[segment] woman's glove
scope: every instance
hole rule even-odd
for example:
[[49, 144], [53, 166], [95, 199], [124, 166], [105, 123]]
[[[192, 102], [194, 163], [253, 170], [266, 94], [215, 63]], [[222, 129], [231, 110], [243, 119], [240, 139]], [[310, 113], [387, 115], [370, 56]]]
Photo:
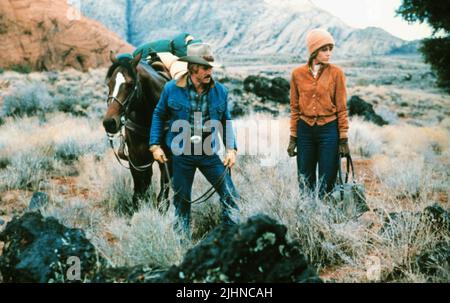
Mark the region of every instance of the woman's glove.
[[289, 145], [287, 150], [289, 157], [293, 157], [297, 155], [296, 149], [297, 145], [297, 138], [292, 136], [290, 136], [290, 138]]
[[339, 154], [344, 157], [348, 156], [350, 155], [350, 151], [348, 143], [348, 139], [346, 138], [344, 138], [339, 140]]

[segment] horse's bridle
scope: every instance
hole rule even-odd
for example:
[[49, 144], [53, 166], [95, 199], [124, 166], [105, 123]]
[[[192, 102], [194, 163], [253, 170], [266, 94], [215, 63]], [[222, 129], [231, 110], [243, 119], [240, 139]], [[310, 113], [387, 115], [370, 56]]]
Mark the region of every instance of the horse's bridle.
[[120, 101], [117, 97], [113, 96], [109, 96], [106, 101], [107, 105], [108, 106], [109, 106], [111, 102], [110, 100], [112, 100], [112, 102], [116, 102], [119, 104], [120, 108], [120, 118], [121, 124], [119, 128], [123, 126], [122, 117], [127, 118], [126, 115], [128, 114], [130, 106], [131, 105], [133, 100], [137, 94], [140, 86], [139, 87], [139, 82], [140, 81], [136, 80], [133, 87], [132, 93], [128, 95], [125, 99], [126, 100]]
[[[124, 136], [122, 132], [122, 128], [123, 126], [127, 127], [126, 123], [129, 122], [136, 127], [141, 127], [132, 121], [127, 119], [128, 114], [132, 103], [135, 98], [139, 93], [140, 89], [140, 83], [138, 79], [136, 79], [132, 91], [132, 93], [127, 96], [125, 100], [121, 101], [117, 98], [113, 96], [109, 96], [106, 102], [108, 107], [111, 102], [117, 102], [120, 106], [119, 121], [119, 137], [124, 141]], [[108, 133], [107, 131], [107, 136], [114, 154], [120, 165], [130, 170], [130, 166], [136, 170], [141, 172], [146, 171], [152, 166], [153, 162], [145, 165], [140, 166], [134, 165], [128, 155], [127, 155], [129, 166], [124, 165], [118, 156], [116, 151], [115, 151], [113, 139], [117, 134]]]

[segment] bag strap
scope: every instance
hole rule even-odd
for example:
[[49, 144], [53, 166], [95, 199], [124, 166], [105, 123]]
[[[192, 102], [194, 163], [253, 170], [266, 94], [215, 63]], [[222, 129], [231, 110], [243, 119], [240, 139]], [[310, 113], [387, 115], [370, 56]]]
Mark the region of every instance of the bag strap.
[[351, 155], [347, 155], [346, 157], [347, 163], [347, 169], [346, 174], [345, 183], [348, 183], [348, 178], [351, 171], [352, 178], [352, 181], [355, 182], [355, 176], [354, 167]]
[[[355, 177], [354, 166], [351, 155], [346, 155], [348, 156], [342, 157], [339, 153], [338, 158], [339, 158], [338, 163], [338, 185], [342, 185], [347, 183], [348, 183], [349, 179], [349, 175], [351, 174], [353, 183], [355, 181]], [[341, 165], [341, 160], [345, 157], [346, 161], [346, 162], [345, 183], [344, 183], [343, 179], [344, 181]]]
[[342, 202], [344, 199], [344, 186], [342, 174], [341, 163], [341, 159], [342, 159], [339, 153], [338, 154], [338, 180], [337, 185], [339, 186], [340, 198]]

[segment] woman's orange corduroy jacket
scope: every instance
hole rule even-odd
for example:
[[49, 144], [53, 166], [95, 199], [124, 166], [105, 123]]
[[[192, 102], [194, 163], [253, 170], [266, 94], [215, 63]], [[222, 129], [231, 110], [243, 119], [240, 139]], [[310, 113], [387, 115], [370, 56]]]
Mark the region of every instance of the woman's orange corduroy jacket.
[[311, 126], [317, 123], [317, 125], [323, 125], [332, 121], [338, 118], [339, 135], [339, 139], [348, 138], [347, 96], [345, 75], [341, 68], [335, 65], [331, 64], [324, 65], [316, 79], [312, 76], [308, 63], [295, 69], [292, 73], [290, 93], [291, 120], [290, 129], [291, 136], [297, 137], [297, 125], [298, 119], [301, 119]]

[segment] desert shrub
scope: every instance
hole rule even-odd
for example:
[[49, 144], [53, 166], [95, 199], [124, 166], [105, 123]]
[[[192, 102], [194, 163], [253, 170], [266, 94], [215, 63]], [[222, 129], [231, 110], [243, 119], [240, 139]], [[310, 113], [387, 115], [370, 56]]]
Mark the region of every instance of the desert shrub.
[[11, 160], [9, 158], [1, 156], [0, 159], [0, 169], [4, 169], [10, 165], [11, 164]]
[[424, 275], [423, 269], [419, 267], [417, 262], [419, 255], [436, 247], [437, 243], [450, 240], [450, 234], [446, 230], [436, 231], [434, 223], [423, 219], [423, 217], [412, 212], [404, 212], [389, 215], [389, 219], [385, 222], [379, 233], [373, 238], [374, 244], [377, 248], [382, 258], [382, 280], [394, 282], [425, 282], [429, 281], [442, 282], [448, 282], [448, 278], [450, 271], [448, 264], [435, 264], [437, 271], [432, 275]]
[[386, 194], [399, 198], [406, 197], [417, 199], [426, 200], [429, 194], [440, 190], [444, 190], [448, 185], [445, 176], [445, 172], [435, 167], [434, 164], [426, 162], [423, 156], [413, 155], [404, 155], [397, 157], [391, 157], [381, 156], [374, 158], [373, 169], [374, 174], [379, 180]]
[[408, 126], [404, 126], [393, 129], [386, 128], [385, 133], [381, 134], [387, 138], [391, 137], [387, 145], [392, 151], [387, 150], [386, 153], [391, 155], [394, 153], [399, 156], [412, 152], [417, 154], [423, 156], [427, 163], [434, 163], [438, 157], [448, 151], [450, 146], [450, 137], [448, 132], [442, 129], [431, 127], [420, 127], [422, 128]]
[[45, 180], [50, 172], [57, 167], [57, 164], [51, 155], [49, 155], [41, 151], [23, 151], [25, 152], [20, 152], [12, 157], [8, 166], [0, 172], [2, 183], [0, 186], [4, 189], [25, 189], [37, 191], [40, 187], [41, 182]]
[[63, 112], [72, 114], [76, 116], [86, 116], [86, 110], [89, 105], [87, 102], [83, 102], [80, 97], [74, 96], [57, 96], [54, 103], [57, 110]]
[[30, 82], [32, 83], [22, 84], [16, 89], [14, 94], [5, 96], [2, 111], [2, 116], [12, 116], [16, 117], [31, 116], [38, 114], [42, 115], [53, 110], [53, 99], [50, 95], [48, 90], [45, 84], [40, 82]]
[[367, 79], [363, 78], [358, 78], [355, 83], [356, 86], [369, 86], [371, 83], [371, 81]]
[[83, 187], [98, 193], [98, 203], [109, 213], [115, 213], [118, 211], [121, 213], [120, 209], [116, 209], [122, 205], [125, 206], [124, 210], [131, 205], [133, 193], [133, 181], [129, 171], [121, 167], [117, 162], [112, 154], [110, 153], [99, 159], [92, 154], [87, 154], [80, 157], [77, 165], [79, 172], [79, 185]]
[[105, 242], [103, 236], [94, 237], [93, 242], [114, 264], [120, 266], [125, 265], [132, 266], [140, 264], [145, 264], [160, 268], [167, 268], [175, 264], [180, 263], [187, 248], [186, 244], [182, 244], [181, 237], [173, 230], [173, 211], [167, 215], [163, 215], [153, 208], [149, 207], [143, 207], [140, 211], [136, 213], [128, 224], [122, 219], [115, 219], [110, 222], [107, 227], [107, 232], [113, 235], [116, 241]]
[[413, 159], [381, 157], [377, 157], [374, 162], [373, 169], [375, 175], [379, 178], [385, 189], [392, 193], [397, 197], [405, 196], [412, 197], [418, 197], [424, 184], [423, 182], [425, 178], [429, 177], [429, 175], [425, 176], [424, 171], [424, 160], [420, 157], [414, 157]]
[[102, 214], [97, 210], [90, 207], [90, 201], [80, 199], [68, 200], [55, 195], [49, 205], [42, 210], [43, 215], [46, 217], [54, 217], [63, 225], [73, 228], [80, 228], [90, 233], [91, 233], [100, 228], [102, 223]]
[[56, 158], [61, 160], [67, 163], [71, 163], [76, 160], [78, 160], [80, 156], [88, 154], [92, 154], [99, 157], [105, 153], [107, 146], [104, 142], [100, 143], [93, 140], [83, 140], [80, 138], [70, 138], [70, 137], [65, 140], [55, 144], [55, 154]]
[[378, 127], [372, 123], [364, 122], [357, 118], [352, 118], [351, 123], [349, 130], [349, 144], [351, 151], [353, 155], [359, 155], [362, 157], [370, 157], [377, 154], [381, 152], [382, 140], [377, 131]]
[[104, 203], [107, 207], [109, 209], [119, 214], [128, 214], [132, 209], [133, 202], [132, 200], [134, 191], [133, 188], [133, 181], [129, 172], [130, 171], [121, 170], [120, 168], [115, 170], [115, 174], [111, 176], [107, 179], [101, 182], [105, 182], [101, 185], [104, 192]]
[[17, 64], [19, 65], [13, 65], [11, 68], [11, 70], [19, 73], [25, 74], [29, 74], [32, 70], [31, 66], [27, 65], [23, 65]]

